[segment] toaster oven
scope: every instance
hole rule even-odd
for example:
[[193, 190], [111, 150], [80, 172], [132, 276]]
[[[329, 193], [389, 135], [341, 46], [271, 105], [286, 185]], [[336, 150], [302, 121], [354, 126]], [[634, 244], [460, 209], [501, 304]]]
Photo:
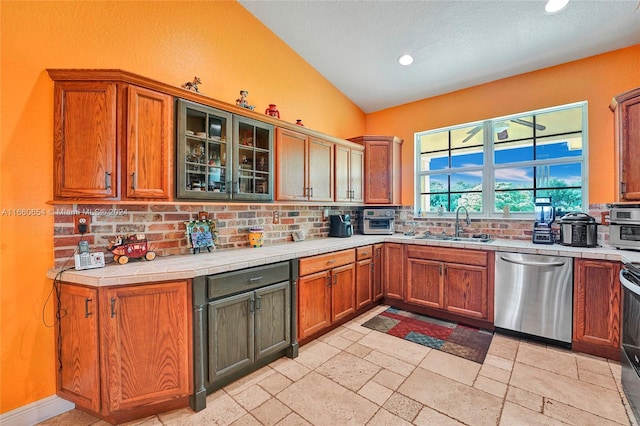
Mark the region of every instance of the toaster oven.
[[614, 247], [622, 249], [640, 250], [640, 204], [611, 204], [610, 207], [609, 243]]
[[361, 216], [362, 224], [361, 222], [361, 227], [363, 234], [371, 234], [392, 235], [395, 231], [394, 227], [395, 217], [395, 211], [392, 209], [364, 209]]

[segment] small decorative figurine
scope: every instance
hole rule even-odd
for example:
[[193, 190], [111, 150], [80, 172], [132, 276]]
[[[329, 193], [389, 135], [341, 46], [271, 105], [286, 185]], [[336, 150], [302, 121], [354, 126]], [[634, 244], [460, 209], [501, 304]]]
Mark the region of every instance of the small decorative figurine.
[[184, 83], [181, 87], [187, 90], [197, 92], [195, 93], [200, 93], [199, 90], [198, 85], [202, 83], [199, 77], [195, 76], [192, 82], [188, 82]]
[[300, 126], [304, 127], [304, 125], [301, 119], [297, 119], [295, 124]]
[[248, 93], [249, 92], [245, 90], [241, 90], [240, 92], [240, 96], [241, 97], [236, 100], [236, 105], [250, 110], [254, 110], [255, 106], [251, 105], [249, 105], [247, 99]]
[[279, 112], [275, 104], [269, 104], [269, 107], [265, 110], [265, 114], [273, 117], [280, 118]]
[[155, 259], [156, 255], [154, 251], [155, 247], [151, 244], [148, 244], [144, 234], [129, 234], [125, 236], [118, 234], [113, 242], [112, 240], [106, 248], [114, 254], [114, 261], [122, 265], [126, 264], [131, 259], [143, 258], [149, 261]]

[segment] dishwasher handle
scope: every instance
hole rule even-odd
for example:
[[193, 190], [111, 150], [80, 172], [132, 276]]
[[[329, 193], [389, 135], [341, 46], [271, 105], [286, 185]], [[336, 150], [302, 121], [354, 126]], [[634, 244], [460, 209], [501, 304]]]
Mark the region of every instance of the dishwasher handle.
[[565, 265], [565, 262], [541, 262], [521, 261], [517, 260], [508, 258], [500, 255], [500, 259], [507, 262], [514, 264], [526, 266], [541, 267], [560, 267]]

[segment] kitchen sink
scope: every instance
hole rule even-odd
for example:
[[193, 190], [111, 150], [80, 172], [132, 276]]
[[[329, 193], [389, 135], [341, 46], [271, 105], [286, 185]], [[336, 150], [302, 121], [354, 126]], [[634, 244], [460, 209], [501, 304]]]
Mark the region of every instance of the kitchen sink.
[[473, 235], [469, 237], [457, 237], [453, 235], [439, 234], [435, 234], [425, 233], [425, 234], [413, 237], [416, 239], [434, 240], [445, 241], [470, 242], [490, 243], [495, 240], [489, 235], [485, 234]]

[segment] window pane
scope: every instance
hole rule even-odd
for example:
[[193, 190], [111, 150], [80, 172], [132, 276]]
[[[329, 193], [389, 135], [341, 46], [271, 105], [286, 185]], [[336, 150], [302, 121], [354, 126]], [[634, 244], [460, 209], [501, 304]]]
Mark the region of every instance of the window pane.
[[[576, 108], [567, 109], [540, 114], [536, 116], [536, 122], [539, 126], [536, 132], [537, 136], [542, 136], [554, 134], [573, 132], [582, 132], [582, 107], [574, 107]], [[544, 127], [543, 130], [540, 126]]]
[[421, 193], [445, 193], [449, 191], [448, 174], [439, 174], [437, 175], [428, 175], [420, 177], [421, 185], [420, 184]]
[[577, 211], [582, 211], [582, 193], [580, 188], [568, 188], [566, 189], [559, 189], [541, 190], [537, 191], [538, 196], [543, 197], [551, 197], [553, 206], [564, 212]]
[[478, 213], [482, 212], [482, 193], [466, 193], [464, 194], [451, 194], [451, 211], [455, 211], [459, 206], [465, 206], [470, 213]]
[[452, 168], [479, 166], [483, 165], [483, 146], [476, 146], [462, 149], [457, 149], [451, 152], [451, 164]]
[[424, 212], [437, 212], [438, 208], [442, 205], [446, 212], [448, 208], [448, 204], [449, 194], [422, 194], [421, 197], [420, 210]]
[[510, 168], [503, 168], [495, 169], [495, 189], [498, 190], [505, 189], [528, 188], [533, 188], [534, 179], [533, 178], [534, 174], [533, 167], [514, 167]]
[[420, 163], [420, 171], [425, 171], [442, 170], [448, 168], [449, 156], [449, 150], [444, 152], [428, 153], [424, 153], [420, 155], [421, 160]]
[[538, 188], [547, 188], [551, 187], [555, 188], [564, 187], [576, 187], [582, 185], [582, 167], [580, 163], [573, 163], [569, 164], [565, 164], [538, 166], [536, 168], [536, 183]]
[[572, 134], [559, 136], [553, 136], [536, 139], [536, 159], [551, 159], [569, 157], [577, 157], [582, 156], [582, 147], [583, 145], [581, 133], [576, 133]]
[[509, 207], [510, 212], [534, 212], [534, 201], [533, 190], [509, 190], [505, 191], [496, 191], [494, 212], [502, 212], [507, 205]]
[[430, 152], [449, 149], [448, 138], [449, 131], [443, 131], [445, 132], [440, 132], [423, 135], [420, 136], [420, 152]]
[[482, 191], [482, 174], [481, 170], [476, 172], [457, 173], [451, 174], [451, 191], [468, 191], [472, 190], [477, 191]]
[[483, 123], [478, 123], [477, 125], [473, 125], [452, 130], [451, 133], [451, 148], [458, 148], [476, 146], [482, 146], [484, 141], [483, 134]]
[[529, 139], [533, 137], [533, 117], [531, 116], [495, 121], [493, 124], [493, 132], [495, 140], [503, 142], [521, 139]]
[[495, 164], [502, 164], [523, 161], [529, 161], [533, 160], [533, 140], [523, 140], [523, 141], [500, 143], [496, 143], [494, 149], [494, 160]]

